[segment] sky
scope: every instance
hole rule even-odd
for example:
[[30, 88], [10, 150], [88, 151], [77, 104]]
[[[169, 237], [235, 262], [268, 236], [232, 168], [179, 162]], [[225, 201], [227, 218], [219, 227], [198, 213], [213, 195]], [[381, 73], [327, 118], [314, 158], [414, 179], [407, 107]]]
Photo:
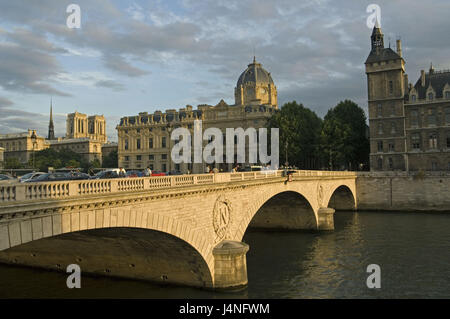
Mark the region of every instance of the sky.
[[[228, 104], [234, 104], [234, 88], [239, 77], [256, 54], [256, 59], [270, 72], [277, 88], [279, 105], [295, 100], [310, 108], [322, 117], [341, 100], [352, 99], [367, 111], [367, 87], [364, 63], [369, 53], [371, 29], [367, 27], [368, 5], [377, 4], [381, 9], [381, 26], [385, 36], [385, 45], [395, 48], [395, 40], [401, 36], [409, 81], [416, 83], [421, 69], [428, 70], [431, 62], [436, 69], [450, 69], [450, 44], [448, 37], [450, 9], [449, 0], [338, 0], [153, 0], [149, 1], [79, 0], [0, 0], [0, 134], [37, 129], [39, 135], [47, 136], [50, 102], [52, 98], [56, 136], [64, 136], [66, 114], [76, 111], [90, 115], [102, 114], [106, 117], [108, 140], [117, 140], [116, 126], [121, 117], [159, 110], [178, 109], [188, 105], [208, 104], [215, 105], [223, 98]], [[70, 14], [65, 11], [72, 2], [80, 7], [81, 28], [68, 28], [66, 21]]]

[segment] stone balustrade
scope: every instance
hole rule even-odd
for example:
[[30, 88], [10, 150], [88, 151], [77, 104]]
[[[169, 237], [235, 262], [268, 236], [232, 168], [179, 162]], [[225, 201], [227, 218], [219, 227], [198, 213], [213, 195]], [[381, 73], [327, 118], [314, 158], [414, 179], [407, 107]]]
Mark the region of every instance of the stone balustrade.
[[[103, 179], [51, 182], [23, 183], [11, 183], [0, 185], [0, 204], [23, 201], [72, 198], [78, 196], [85, 196], [106, 194], [122, 192], [129, 192], [161, 189], [175, 187], [183, 187], [200, 184], [200, 185], [255, 180], [269, 178], [278, 178], [282, 177], [284, 172], [280, 170], [274, 171], [269, 170], [267, 171], [261, 171], [229, 173], [186, 175], [134, 178]], [[304, 177], [333, 176], [355, 176], [356, 172], [326, 171], [315, 171], [299, 170], [292, 173], [293, 177], [298, 178]]]

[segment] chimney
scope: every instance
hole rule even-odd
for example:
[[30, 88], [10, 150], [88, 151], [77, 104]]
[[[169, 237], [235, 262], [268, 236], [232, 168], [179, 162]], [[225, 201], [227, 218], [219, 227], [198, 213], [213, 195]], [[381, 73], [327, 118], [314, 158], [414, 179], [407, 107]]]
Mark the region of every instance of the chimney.
[[424, 87], [425, 87], [425, 71], [423, 70], [421, 70], [421, 86]]
[[402, 57], [402, 48], [401, 39], [397, 39], [396, 44], [397, 48], [397, 52], [400, 57]]

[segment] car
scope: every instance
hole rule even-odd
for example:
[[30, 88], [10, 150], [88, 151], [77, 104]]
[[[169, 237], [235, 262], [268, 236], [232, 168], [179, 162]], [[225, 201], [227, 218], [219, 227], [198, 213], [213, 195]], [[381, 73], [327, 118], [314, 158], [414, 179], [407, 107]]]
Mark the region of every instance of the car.
[[44, 172], [30, 172], [32, 173], [28, 173], [20, 177], [19, 180], [21, 182], [26, 182], [26, 181], [34, 179], [44, 174], [47, 174]]
[[0, 181], [4, 181], [13, 180], [16, 179], [8, 175], [2, 174], [0, 174]]
[[126, 177], [142, 177], [144, 176], [143, 172], [137, 171], [138, 170], [134, 170], [126, 172]]
[[90, 178], [90, 176], [88, 174], [76, 171], [72, 171], [72, 172], [67, 173], [69, 178], [67, 179], [72, 180], [85, 180]]
[[108, 170], [99, 172], [95, 175], [90, 177], [90, 179], [106, 179], [115, 178], [119, 178], [118, 172], [117, 172], [114, 170]]
[[56, 172], [54, 173], [49, 173], [43, 174], [34, 179], [25, 181], [26, 182], [40, 182], [59, 181], [70, 180], [71, 178], [71, 176], [67, 173], [60, 172]]
[[179, 171], [173, 170], [174, 171], [170, 171], [165, 174], [167, 175], [181, 175], [183, 174]]
[[156, 171], [152, 171], [151, 177], [152, 176], [165, 176], [167, 175], [163, 172]]

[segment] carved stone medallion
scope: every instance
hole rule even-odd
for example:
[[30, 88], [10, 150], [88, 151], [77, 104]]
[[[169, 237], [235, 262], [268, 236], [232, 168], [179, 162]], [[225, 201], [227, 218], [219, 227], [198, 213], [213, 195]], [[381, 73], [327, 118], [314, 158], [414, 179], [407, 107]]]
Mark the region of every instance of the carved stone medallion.
[[226, 199], [224, 195], [220, 195], [217, 199], [214, 206], [213, 215], [213, 226], [216, 236], [216, 242], [224, 238], [227, 232], [231, 219], [231, 215], [232, 209], [230, 201]]

